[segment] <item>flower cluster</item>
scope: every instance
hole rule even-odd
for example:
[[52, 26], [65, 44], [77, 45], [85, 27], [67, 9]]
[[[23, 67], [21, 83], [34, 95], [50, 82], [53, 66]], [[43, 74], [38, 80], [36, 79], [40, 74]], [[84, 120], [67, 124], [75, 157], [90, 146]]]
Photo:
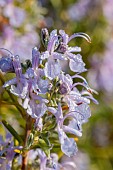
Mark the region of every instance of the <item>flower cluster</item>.
[[[42, 41], [44, 46], [46, 50], [44, 52], [40, 52], [38, 48], [34, 47], [32, 50], [32, 61], [27, 60], [25, 64], [21, 63], [20, 59], [18, 55], [15, 56], [11, 54], [7, 57], [2, 57], [0, 60], [0, 69], [4, 72], [14, 72], [16, 76], [12, 80], [6, 81], [3, 87], [10, 91], [13, 94], [18, 97], [19, 104], [23, 107], [27, 115], [31, 118], [33, 125], [31, 129], [31, 134], [35, 137], [30, 138], [31, 136], [27, 137], [29, 141], [33, 141], [29, 145], [32, 149], [34, 144], [33, 138], [34, 139], [38, 133], [38, 144], [43, 140], [49, 144], [45, 147], [54, 150], [55, 143], [51, 139], [53, 135], [58, 137], [54, 139], [59, 140], [61, 147], [61, 151], [69, 157], [75, 155], [77, 151], [77, 147], [75, 139], [77, 137], [82, 137], [82, 124], [87, 121], [91, 114], [89, 106], [91, 99], [96, 103], [98, 103], [93, 97], [93, 92], [96, 92], [90, 88], [86, 80], [79, 74], [86, 71], [85, 64], [82, 59], [82, 56], [77, 53], [81, 51], [81, 48], [76, 46], [71, 48], [68, 44], [72, 39], [77, 37], [81, 37], [85, 38], [90, 43], [90, 39], [88, 35], [84, 33], [76, 33], [69, 37], [64, 30], [56, 31], [58, 30], [53, 30], [50, 34], [46, 28], [43, 28], [41, 32]], [[68, 60], [70, 70], [74, 72], [74, 75], [72, 76], [62, 71], [61, 61]], [[47, 158], [39, 158], [43, 161], [47, 161]], [[45, 153], [39, 155], [46, 157]], [[45, 151], [44, 147], [40, 148]], [[44, 134], [46, 134], [46, 138], [45, 140]], [[43, 166], [46, 167], [46, 166], [43, 162]], [[59, 169], [54, 167], [53, 169]], [[78, 85], [80, 87], [78, 90]], [[76, 80], [80, 80], [79, 82]]]

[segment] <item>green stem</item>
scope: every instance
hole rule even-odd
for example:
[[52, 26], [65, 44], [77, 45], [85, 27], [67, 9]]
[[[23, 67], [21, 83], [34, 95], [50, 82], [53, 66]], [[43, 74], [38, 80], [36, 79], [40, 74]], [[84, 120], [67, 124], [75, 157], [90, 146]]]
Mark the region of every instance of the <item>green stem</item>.
[[4, 120], [2, 120], [3, 125], [4, 125], [15, 138], [15, 140], [16, 138], [21, 145], [23, 142], [22, 138], [20, 136], [13, 128], [9, 123]]
[[[24, 144], [24, 148], [28, 147], [27, 146], [27, 144], [28, 138], [31, 132], [32, 124], [32, 119], [29, 115], [26, 120], [26, 126], [25, 133]], [[28, 151], [25, 150], [24, 154], [23, 152], [22, 161], [22, 165], [21, 170], [26, 170], [27, 168], [27, 161], [28, 155]]]

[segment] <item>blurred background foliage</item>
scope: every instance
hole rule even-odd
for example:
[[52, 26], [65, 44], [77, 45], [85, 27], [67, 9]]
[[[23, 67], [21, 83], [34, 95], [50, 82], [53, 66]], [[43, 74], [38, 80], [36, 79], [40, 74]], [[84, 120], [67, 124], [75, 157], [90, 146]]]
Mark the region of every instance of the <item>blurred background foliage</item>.
[[[5, 0], [0, 0], [0, 47], [8, 48], [12, 53], [20, 55], [22, 61], [24, 62], [26, 58], [31, 58], [31, 49], [35, 46], [39, 46], [40, 42], [40, 32], [41, 28], [46, 27], [51, 31], [53, 29], [64, 29], [70, 36], [75, 32], [84, 32], [88, 34], [92, 39], [92, 43], [90, 45], [84, 40], [80, 38], [72, 41], [71, 44], [74, 45], [81, 46], [83, 59], [86, 64], [86, 68], [88, 68], [88, 72], [84, 73], [84, 75], [88, 80], [92, 88], [98, 91], [99, 95], [95, 97], [99, 100], [99, 105], [91, 104], [92, 116], [89, 120], [89, 122], [83, 126], [83, 137], [78, 140], [77, 142], [79, 149], [78, 153], [73, 159], [76, 163], [78, 170], [113, 170], [113, 58], [112, 60], [113, 52], [113, 1], [111, 0], [65, 0]], [[3, 93], [2, 88], [0, 88], [0, 118], [7, 120], [17, 130], [22, 133], [24, 125], [24, 121], [18, 111], [12, 103], [12, 100], [7, 92]], [[10, 79], [10, 74], [7, 76], [3, 75], [5, 80]], [[1, 77], [0, 82], [0, 86], [5, 82]], [[1, 56], [5, 55], [7, 54], [0, 50]], [[3, 133], [2, 126], [0, 126], [0, 131], [2, 135]], [[64, 156], [61, 160], [68, 159]], [[9, 100], [11, 102], [8, 104]]]

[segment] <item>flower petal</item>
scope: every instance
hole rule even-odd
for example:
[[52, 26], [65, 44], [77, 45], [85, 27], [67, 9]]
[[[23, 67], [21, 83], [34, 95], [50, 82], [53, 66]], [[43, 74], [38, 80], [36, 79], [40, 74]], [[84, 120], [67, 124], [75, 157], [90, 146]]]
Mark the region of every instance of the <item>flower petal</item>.
[[34, 47], [32, 50], [32, 67], [35, 71], [36, 67], [37, 69], [39, 64], [40, 53], [37, 47]]
[[72, 59], [71, 58], [69, 64], [70, 70], [72, 70], [74, 72], [79, 72], [80, 73], [86, 71], [85, 66], [85, 64], [82, 60], [81, 62], [78, 58], [76, 61]]
[[75, 129], [75, 128], [68, 126], [63, 125], [63, 129], [64, 131], [69, 133], [72, 134], [73, 134], [80, 137], [82, 136], [82, 133], [78, 130]]
[[6, 82], [3, 86], [3, 88], [4, 88], [17, 83], [17, 82], [16, 78], [14, 78]]
[[66, 155], [70, 157], [71, 156], [75, 155], [77, 151], [77, 146], [73, 138], [68, 138], [64, 131], [62, 131], [64, 130], [60, 128], [60, 126], [59, 121], [57, 127], [60, 143], [61, 143], [61, 148], [62, 152], [66, 154]]
[[68, 47], [68, 52], [81, 52], [81, 48], [76, 46], [74, 47]]
[[13, 62], [12, 61], [11, 57], [4, 57], [0, 58], [0, 67], [1, 71], [6, 73], [7, 72], [14, 72]]
[[64, 55], [60, 53], [54, 52], [52, 55], [54, 59], [65, 60]]
[[45, 69], [44, 69], [46, 77], [47, 77], [51, 80], [59, 75], [61, 70], [61, 67], [58, 61], [51, 60], [47, 60], [49, 61], [45, 64]]
[[42, 53], [40, 57], [43, 61], [44, 60], [48, 58], [49, 58], [49, 53], [50, 52], [46, 51]]
[[38, 82], [38, 86], [40, 90], [39, 95], [40, 93], [40, 92], [45, 94], [48, 90], [49, 85], [48, 80], [46, 80], [40, 79]]
[[28, 106], [30, 99], [28, 95], [27, 96], [24, 100], [23, 104], [22, 105], [23, 108], [26, 109], [28, 108]]
[[87, 120], [91, 115], [91, 111], [89, 105], [85, 103], [84, 103], [80, 105], [78, 105], [78, 106], [74, 108], [75, 112], [79, 112], [82, 113], [84, 121], [85, 120]]
[[47, 110], [47, 106], [43, 103], [41, 103], [37, 105], [36, 108], [36, 113], [35, 113], [37, 117], [37, 118], [41, 118], [45, 113]]
[[64, 30], [59, 30], [59, 32], [63, 39], [63, 43], [67, 44], [68, 42], [69, 37], [68, 34], [66, 34]]
[[22, 70], [19, 56], [17, 55], [13, 57], [13, 64], [16, 75], [17, 79], [19, 79], [22, 75]]

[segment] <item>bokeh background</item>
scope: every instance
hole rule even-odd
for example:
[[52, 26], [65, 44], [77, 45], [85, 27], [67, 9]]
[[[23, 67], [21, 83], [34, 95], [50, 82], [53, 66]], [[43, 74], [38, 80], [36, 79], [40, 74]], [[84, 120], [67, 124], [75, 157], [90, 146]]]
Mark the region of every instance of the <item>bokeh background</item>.
[[[70, 43], [73, 45], [81, 46], [83, 59], [86, 64], [87, 72], [83, 74], [89, 82], [90, 86], [96, 90], [100, 93], [94, 97], [99, 100], [99, 105], [91, 104], [92, 116], [89, 120], [90, 121], [83, 126], [83, 137], [77, 141], [79, 151], [73, 159], [77, 166], [77, 170], [113, 170], [113, 0], [0, 0], [0, 47], [3, 47], [9, 50], [14, 54], [18, 54], [23, 62], [27, 59], [31, 57], [31, 49], [35, 46], [40, 46], [40, 32], [41, 28], [46, 27], [51, 31], [53, 29], [63, 29], [70, 35], [76, 32], [84, 32], [88, 34], [92, 39], [92, 43], [90, 45], [84, 40], [80, 38], [74, 40]], [[18, 131], [22, 131], [22, 126], [25, 122], [20, 118], [22, 117], [15, 113], [18, 112], [13, 105], [7, 103], [10, 99], [8, 94], [3, 92], [0, 87], [0, 118], [2, 117], [10, 122]], [[0, 81], [0, 85], [2, 85], [4, 80], [1, 77]], [[10, 78], [10, 73], [7, 78], [4, 74], [6, 80]], [[20, 120], [21, 128], [18, 124], [18, 120]], [[68, 158], [63, 157], [61, 161], [63, 161]], [[0, 126], [1, 135], [2, 133], [2, 126]], [[3, 55], [3, 51], [1, 51], [1, 56]]]

